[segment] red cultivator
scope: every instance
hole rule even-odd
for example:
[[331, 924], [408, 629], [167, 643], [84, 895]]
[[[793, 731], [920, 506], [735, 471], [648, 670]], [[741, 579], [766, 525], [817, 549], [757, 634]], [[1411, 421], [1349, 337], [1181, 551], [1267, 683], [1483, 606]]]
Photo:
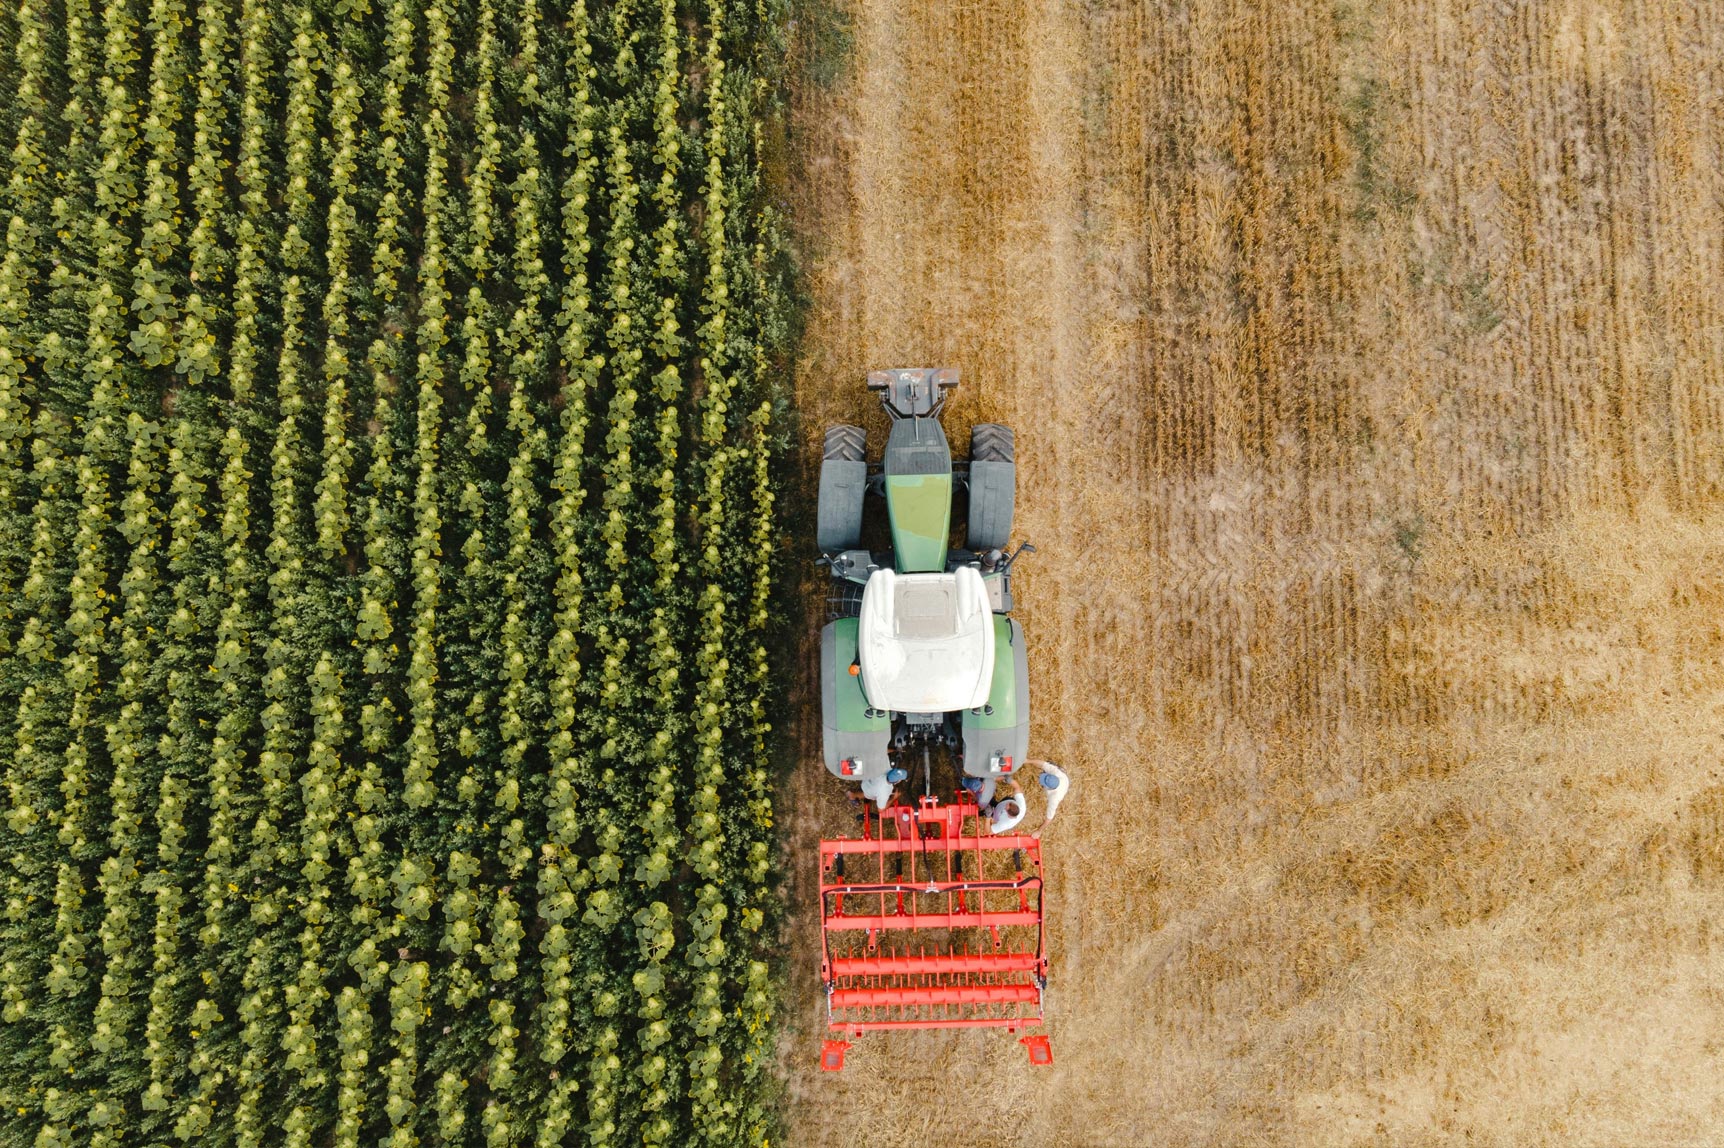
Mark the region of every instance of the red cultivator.
[[[871, 805], [864, 803], [863, 837], [821, 842], [822, 976], [828, 1000], [828, 1027], [837, 1036], [824, 1042], [822, 1069], [842, 1069], [848, 1036], [893, 1029], [997, 1027], [1013, 1032], [1040, 1025], [1048, 964], [1043, 943], [1042, 870], [1039, 839], [1031, 835], [989, 834], [973, 800], [965, 796], [946, 806], [934, 797], [921, 797], [917, 806], [889, 805], [875, 819]], [[1052, 1057], [1045, 1034], [1021, 1036], [1033, 1064], [1050, 1064]]]

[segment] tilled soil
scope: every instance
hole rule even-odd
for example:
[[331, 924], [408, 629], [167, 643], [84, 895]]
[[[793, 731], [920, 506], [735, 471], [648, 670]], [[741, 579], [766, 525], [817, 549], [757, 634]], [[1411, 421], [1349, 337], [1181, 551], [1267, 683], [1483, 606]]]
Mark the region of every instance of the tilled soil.
[[[1724, 372], [1724, 11], [1706, 3], [1170, 0], [1137, 4], [857, 0], [840, 66], [810, 69], [791, 120], [793, 202], [813, 303], [795, 385], [810, 489], [826, 424], [865, 422], [878, 449], [885, 425], [861, 375], [887, 365], [959, 366], [966, 377], [946, 421], [959, 452], [975, 420], [1017, 428], [1018, 534], [1039, 548], [1019, 566], [1018, 599], [1032, 654], [1032, 752], [1068, 766], [1075, 789], [1048, 835], [1053, 1068], [1030, 1069], [1017, 1043], [995, 1032], [872, 1036], [857, 1042], [842, 1075], [822, 1075], [812, 843], [845, 825], [848, 806], [819, 764], [818, 697], [799, 697], [802, 756], [788, 796], [794, 967], [784, 1049], [795, 1145], [1514, 1144], [1724, 1143], [1724, 954]], [[808, 579], [807, 632], [824, 619], [818, 578]]]

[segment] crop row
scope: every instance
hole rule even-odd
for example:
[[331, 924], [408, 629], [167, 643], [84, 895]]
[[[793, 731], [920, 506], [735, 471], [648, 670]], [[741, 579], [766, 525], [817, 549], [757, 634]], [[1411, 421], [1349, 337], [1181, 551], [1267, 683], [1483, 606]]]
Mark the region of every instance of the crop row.
[[761, 143], [782, 53], [776, 4], [503, 0], [23, 0], [0, 17], [0, 123], [10, 151], [0, 195], [0, 857], [0, 1144], [592, 1145], [764, 1142], [771, 1125], [764, 1078], [772, 1033], [771, 643], [778, 536], [774, 510], [787, 308], [779, 226], [761, 194]]

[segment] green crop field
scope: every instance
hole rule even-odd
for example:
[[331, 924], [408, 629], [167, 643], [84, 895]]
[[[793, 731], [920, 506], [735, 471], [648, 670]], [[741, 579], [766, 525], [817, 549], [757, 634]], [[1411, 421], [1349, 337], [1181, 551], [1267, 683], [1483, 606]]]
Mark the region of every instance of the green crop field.
[[16, 0], [0, 12], [0, 225], [0, 859], [0, 1145], [757, 1144], [772, 1134], [766, 1065], [773, 1033], [769, 634], [777, 545], [773, 501], [790, 315], [784, 249], [759, 174], [784, 51], [776, 2], [432, 0]]

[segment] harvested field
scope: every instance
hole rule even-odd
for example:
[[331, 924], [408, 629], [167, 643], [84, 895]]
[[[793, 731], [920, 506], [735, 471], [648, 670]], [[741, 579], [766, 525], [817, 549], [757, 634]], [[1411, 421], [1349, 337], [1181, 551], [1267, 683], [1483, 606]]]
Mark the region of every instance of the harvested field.
[[1069, 766], [1075, 791], [1049, 836], [1054, 1068], [1031, 1070], [1010, 1038], [974, 1032], [860, 1040], [840, 1077], [814, 1071], [821, 1016], [809, 892], [813, 838], [842, 825], [838, 788], [819, 768], [815, 695], [802, 698], [804, 756], [791, 791], [797, 971], [787, 1009], [793, 1145], [802, 1146], [1256, 1144], [1718, 1144], [1724, 1136], [1724, 483], [1724, 10], [1706, 0], [986, 2], [856, 0], [835, 66], [827, 57], [796, 96], [793, 179], [813, 303], [796, 385], [810, 488], [825, 424], [880, 419], [860, 382], [866, 368], [957, 365], [966, 376], [948, 425], [960, 450], [973, 420], [1018, 428], [1019, 532], [1041, 550], [1018, 569], [1033, 681], [1032, 750]]

